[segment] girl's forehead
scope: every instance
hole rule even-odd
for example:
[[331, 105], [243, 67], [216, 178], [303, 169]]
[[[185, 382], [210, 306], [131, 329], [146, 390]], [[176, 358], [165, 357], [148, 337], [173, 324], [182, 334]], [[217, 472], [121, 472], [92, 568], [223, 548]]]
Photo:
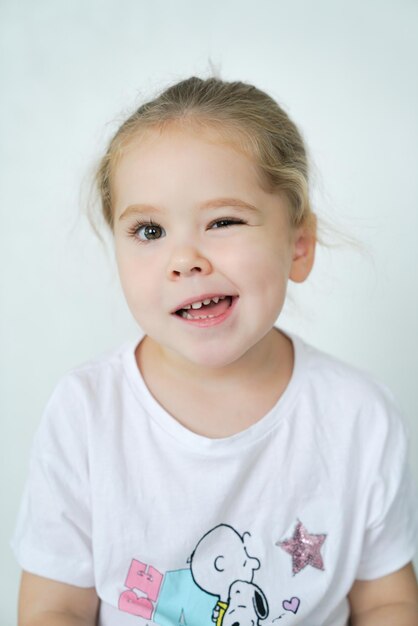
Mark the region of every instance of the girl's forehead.
[[218, 172], [218, 177], [223, 172], [223, 177], [227, 176], [226, 169], [234, 177], [240, 176], [250, 179], [257, 169], [255, 161], [241, 150], [238, 145], [222, 137], [218, 137], [207, 132], [200, 134], [175, 128], [170, 130], [158, 131], [148, 130], [132, 137], [120, 148], [111, 168], [112, 174], [112, 182], [117, 185], [128, 176], [134, 176], [143, 179], [145, 175], [149, 178], [158, 174], [173, 175], [180, 172], [186, 168], [190, 171], [190, 176], [197, 173], [204, 174], [206, 179]]
[[219, 141], [213, 136], [198, 136], [194, 133], [186, 133], [179, 131], [142, 134], [131, 141], [126, 147], [114, 170], [112, 190], [114, 209], [119, 210], [122, 204], [131, 203], [133, 196], [139, 202], [139, 195], [144, 203], [147, 199], [160, 197], [163, 202], [168, 197], [174, 202], [174, 197], [192, 198], [201, 203], [216, 196], [230, 198], [244, 196], [248, 202], [253, 203], [265, 193], [261, 183], [258, 169], [254, 161], [225, 141]]
[[244, 135], [237, 130], [226, 127], [222, 128], [217, 126], [205, 125], [172, 123], [160, 127], [138, 128], [131, 136], [127, 136], [119, 148], [115, 165], [123, 158], [141, 150], [148, 151], [153, 148], [157, 149], [172, 144], [196, 145], [205, 144], [232, 150], [254, 162], [254, 156], [245, 144]]
[[159, 205], [163, 206], [170, 202], [174, 205], [182, 200], [181, 204], [199, 205], [204, 204], [216, 198], [236, 198], [252, 205], [273, 201], [277, 202], [277, 190], [270, 189], [263, 172], [253, 157], [248, 155], [239, 142], [239, 136], [235, 133], [226, 134], [210, 127], [203, 128], [201, 133], [196, 127], [175, 125], [164, 128], [146, 128], [128, 138], [120, 153], [120, 157], [112, 169], [111, 180], [111, 193], [114, 216], [123, 213], [125, 207], [132, 204]]
[[145, 129], [130, 138], [119, 152], [119, 157], [111, 169], [111, 183], [113, 194], [119, 190], [123, 180], [136, 178], [138, 182], [150, 182], [160, 174], [166, 178], [188, 175], [188, 183], [193, 183], [193, 177], [199, 178], [202, 184], [218, 181], [229, 181], [253, 191], [272, 192], [262, 168], [252, 154], [243, 146], [237, 133], [222, 133], [217, 129], [203, 128], [201, 134], [196, 127], [171, 126], [163, 129]]

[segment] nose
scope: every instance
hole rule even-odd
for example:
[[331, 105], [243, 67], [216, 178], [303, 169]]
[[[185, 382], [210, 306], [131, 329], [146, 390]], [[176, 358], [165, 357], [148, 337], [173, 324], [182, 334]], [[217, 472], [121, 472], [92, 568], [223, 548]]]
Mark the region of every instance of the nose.
[[255, 570], [256, 570], [260, 569], [260, 562], [258, 558], [252, 557], [251, 559], [252, 565], [252, 569]]
[[190, 246], [184, 246], [175, 249], [170, 259], [167, 270], [168, 278], [171, 280], [178, 280], [181, 276], [188, 277], [200, 274], [205, 275], [212, 271], [212, 267], [210, 261], [194, 247]]

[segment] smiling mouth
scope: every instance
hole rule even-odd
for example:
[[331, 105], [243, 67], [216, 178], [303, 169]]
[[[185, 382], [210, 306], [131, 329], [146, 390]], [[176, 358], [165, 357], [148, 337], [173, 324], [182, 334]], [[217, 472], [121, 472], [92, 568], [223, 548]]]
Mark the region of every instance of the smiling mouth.
[[205, 300], [205, 301], [193, 304], [175, 311], [175, 314], [185, 319], [191, 320], [206, 319], [214, 318], [224, 314], [231, 305], [235, 297], [233, 296], [221, 296], [210, 299], [209, 302]]

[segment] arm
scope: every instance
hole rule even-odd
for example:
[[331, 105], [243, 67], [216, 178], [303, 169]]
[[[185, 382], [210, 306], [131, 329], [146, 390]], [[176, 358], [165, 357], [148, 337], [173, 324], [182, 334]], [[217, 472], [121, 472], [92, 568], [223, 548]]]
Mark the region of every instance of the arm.
[[409, 564], [396, 572], [375, 580], [367, 581], [356, 581], [353, 586], [349, 595], [349, 600], [351, 608], [351, 614], [352, 626], [400, 626], [418, 626], [418, 587], [412, 564]]
[[23, 571], [21, 582], [19, 598], [19, 626], [95, 626], [97, 619], [99, 600], [94, 588], [82, 588], [62, 583]]

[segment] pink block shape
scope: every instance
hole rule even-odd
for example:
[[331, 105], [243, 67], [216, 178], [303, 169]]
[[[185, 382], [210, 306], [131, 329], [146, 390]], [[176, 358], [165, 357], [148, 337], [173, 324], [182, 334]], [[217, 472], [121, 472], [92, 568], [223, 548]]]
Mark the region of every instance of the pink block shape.
[[133, 615], [142, 617], [149, 620], [151, 619], [153, 611], [153, 606], [151, 602], [146, 598], [137, 596], [134, 591], [130, 590], [124, 592], [120, 595], [118, 608], [121, 610], [133, 614]]
[[144, 592], [149, 599], [154, 602], [157, 600], [163, 578], [162, 574], [152, 566], [148, 566], [140, 561], [133, 559], [125, 582], [126, 587], [132, 589], [134, 588]]

